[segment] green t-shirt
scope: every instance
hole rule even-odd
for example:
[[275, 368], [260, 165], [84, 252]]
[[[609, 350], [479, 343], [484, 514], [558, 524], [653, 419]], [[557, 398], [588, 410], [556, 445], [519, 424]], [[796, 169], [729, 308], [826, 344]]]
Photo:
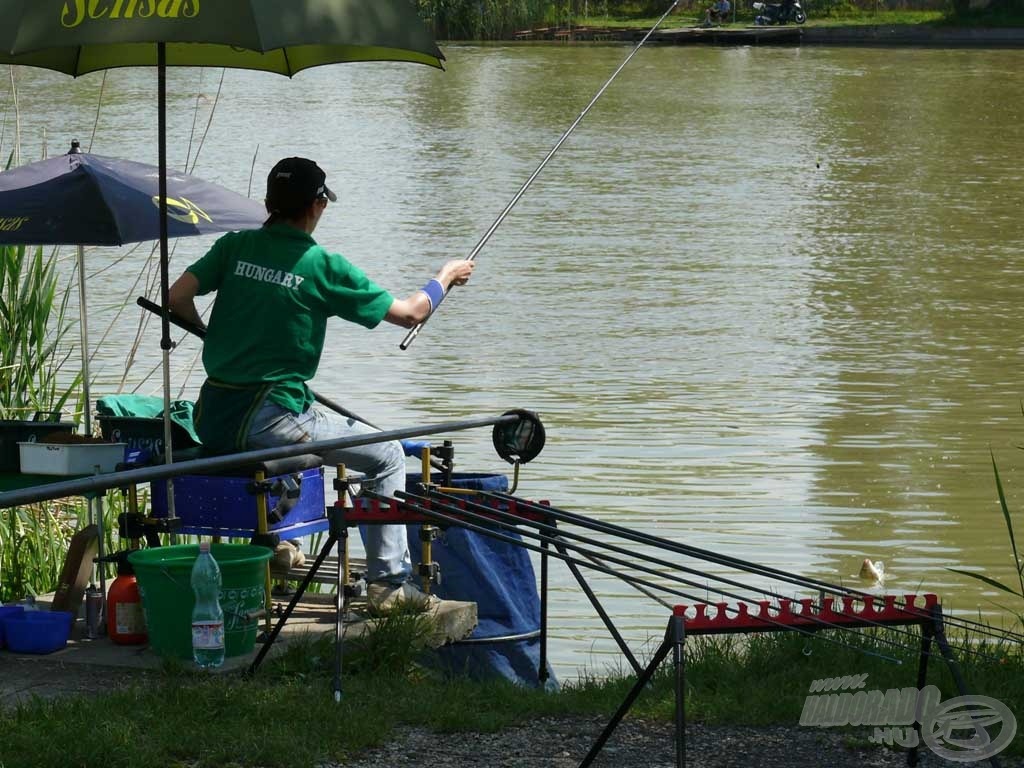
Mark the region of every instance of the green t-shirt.
[[208, 253], [187, 269], [199, 280], [199, 295], [217, 291], [204, 345], [203, 361], [208, 377], [232, 384], [275, 383], [268, 399], [294, 412], [302, 414], [314, 399], [306, 383], [315, 376], [324, 345], [327, 318], [335, 315], [368, 328], [376, 327], [384, 318], [393, 301], [391, 294], [368, 279], [364, 273], [340, 255], [325, 251], [309, 234], [280, 222], [257, 230], [230, 233], [218, 239]]

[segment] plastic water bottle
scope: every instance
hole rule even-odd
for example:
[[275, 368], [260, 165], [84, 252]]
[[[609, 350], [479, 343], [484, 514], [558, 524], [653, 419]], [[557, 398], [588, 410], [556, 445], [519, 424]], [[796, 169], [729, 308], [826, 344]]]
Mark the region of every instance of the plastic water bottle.
[[223, 664], [225, 657], [224, 615], [219, 600], [221, 581], [220, 568], [210, 552], [210, 542], [202, 542], [199, 546], [199, 554], [192, 569], [191, 582], [195, 599], [195, 603], [192, 615], [192, 641], [194, 661], [198, 667], [205, 669], [218, 667]]

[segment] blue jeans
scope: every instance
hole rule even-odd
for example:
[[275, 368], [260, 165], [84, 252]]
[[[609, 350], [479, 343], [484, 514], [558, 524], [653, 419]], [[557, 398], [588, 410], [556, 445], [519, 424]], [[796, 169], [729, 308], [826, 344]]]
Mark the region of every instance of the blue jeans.
[[[248, 449], [258, 449], [374, 433], [378, 431], [363, 423], [336, 413], [314, 403], [305, 413], [297, 415], [267, 400], [254, 417], [248, 436]], [[405, 489], [405, 456], [400, 441], [391, 441], [329, 451], [322, 455], [326, 465], [342, 464], [373, 479], [362, 484], [385, 496], [394, 496], [396, 491]], [[370, 525], [359, 527], [367, 557], [367, 582], [383, 581], [399, 584], [411, 575], [411, 562], [405, 525]]]

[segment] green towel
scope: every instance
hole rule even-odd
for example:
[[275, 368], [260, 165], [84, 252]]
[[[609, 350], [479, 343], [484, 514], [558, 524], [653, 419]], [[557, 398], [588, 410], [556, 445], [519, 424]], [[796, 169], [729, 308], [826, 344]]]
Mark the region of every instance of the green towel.
[[[96, 405], [98, 414], [102, 416], [146, 418], [164, 418], [163, 397], [128, 394], [105, 396], [98, 399]], [[185, 400], [172, 400], [170, 406], [170, 421], [185, 430], [196, 444], [201, 444], [193, 423], [194, 402]]]

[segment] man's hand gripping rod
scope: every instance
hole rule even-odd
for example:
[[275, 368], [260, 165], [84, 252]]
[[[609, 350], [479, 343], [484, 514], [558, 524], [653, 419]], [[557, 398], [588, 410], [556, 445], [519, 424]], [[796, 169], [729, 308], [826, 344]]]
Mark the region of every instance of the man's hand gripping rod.
[[[506, 206], [467, 257], [468, 261], [474, 261], [479, 253], [503, 221], [539, 175], [554, 155], [627, 64], [682, 0], [674, 0], [671, 5], [639, 42], [568, 128]], [[430, 318], [437, 310], [441, 302], [438, 302], [426, 319], [410, 330], [399, 345], [402, 350], [407, 350]]]

